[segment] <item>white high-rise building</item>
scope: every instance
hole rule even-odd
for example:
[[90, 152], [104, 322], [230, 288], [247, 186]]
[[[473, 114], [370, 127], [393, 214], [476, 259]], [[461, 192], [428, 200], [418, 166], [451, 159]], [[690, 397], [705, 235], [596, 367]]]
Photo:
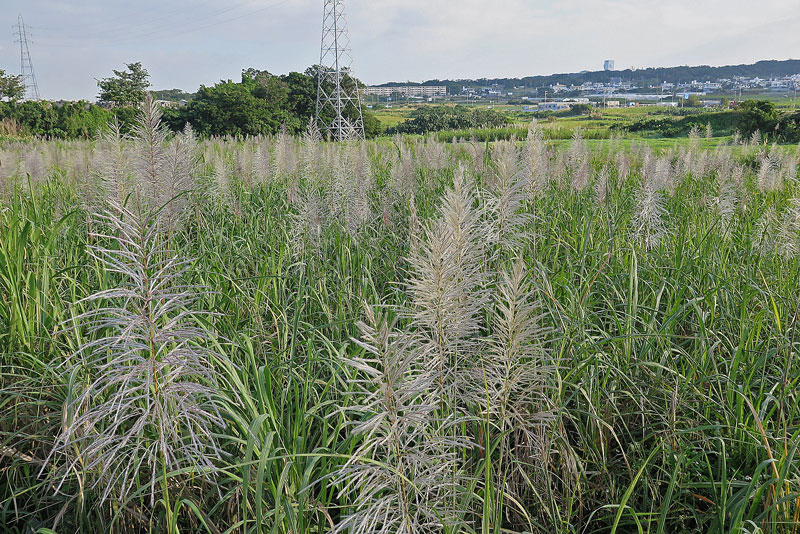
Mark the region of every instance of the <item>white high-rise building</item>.
[[613, 59], [609, 59], [604, 62], [604, 70], [607, 71], [614, 71], [615, 69], [615, 62]]

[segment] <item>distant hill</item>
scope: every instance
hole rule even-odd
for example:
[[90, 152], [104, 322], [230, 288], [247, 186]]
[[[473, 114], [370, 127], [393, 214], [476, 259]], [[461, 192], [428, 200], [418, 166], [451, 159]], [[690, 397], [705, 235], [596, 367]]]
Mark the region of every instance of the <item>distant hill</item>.
[[528, 88], [546, 87], [558, 83], [569, 85], [579, 85], [586, 82], [595, 83], [611, 82], [611, 78], [621, 78], [626, 81], [636, 82], [640, 84], [657, 84], [663, 82], [675, 83], [696, 81], [712, 81], [737, 76], [766, 78], [786, 76], [800, 73], [800, 60], [787, 60], [783, 61], [765, 60], [757, 63], [716, 67], [706, 66], [684, 66], [612, 71], [599, 71], [576, 73], [555, 74], [547, 76], [532, 76], [521, 78], [491, 78], [448, 80], [431, 80], [421, 83], [393, 82], [382, 84], [382, 86], [433, 85], [447, 85], [449, 93], [457, 92], [462, 87], [490, 86], [496, 84], [507, 87], [524, 86]]

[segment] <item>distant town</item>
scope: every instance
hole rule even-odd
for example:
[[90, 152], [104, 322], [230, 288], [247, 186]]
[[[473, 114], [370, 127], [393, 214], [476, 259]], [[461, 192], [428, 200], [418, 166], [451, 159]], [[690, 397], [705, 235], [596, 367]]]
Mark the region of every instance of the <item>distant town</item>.
[[584, 71], [575, 75], [563, 75], [562, 78], [590, 78], [597, 74], [607, 73], [603, 81], [586, 80], [572, 83], [551, 82], [537, 86], [529, 79], [486, 82], [481, 84], [471, 80], [458, 87], [452, 82], [440, 85], [433, 85], [429, 83], [408, 85], [388, 84], [363, 88], [363, 94], [368, 105], [380, 103], [389, 107], [398, 102], [440, 102], [463, 103], [476, 102], [523, 105], [525, 111], [563, 111], [580, 103], [611, 108], [616, 107], [652, 106], [681, 107], [691, 102], [691, 106], [711, 108], [735, 106], [737, 101], [757, 95], [774, 95], [796, 99], [800, 83], [800, 73], [768, 77], [739, 75], [708, 79], [694, 79], [683, 81], [644, 82], [636, 70], [614, 72], [615, 60], [606, 60], [602, 72], [592, 73]]

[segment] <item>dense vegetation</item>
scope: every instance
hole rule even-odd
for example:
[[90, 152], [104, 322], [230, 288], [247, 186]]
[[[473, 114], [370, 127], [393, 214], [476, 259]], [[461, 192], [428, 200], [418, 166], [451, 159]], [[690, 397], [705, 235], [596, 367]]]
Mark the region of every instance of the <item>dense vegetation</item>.
[[[55, 103], [44, 101], [27, 101], [18, 103], [0, 102], [0, 119], [5, 125], [5, 130], [2, 134], [21, 137], [34, 136], [64, 139], [90, 139], [114, 117], [114, 113], [102, 107], [84, 102]], [[132, 117], [131, 112], [126, 115], [123, 110], [123, 117]]]
[[523, 144], [441, 143], [426, 138], [327, 145], [309, 135], [196, 140], [190, 131], [169, 137], [154, 106], [147, 106], [128, 140], [112, 127], [99, 142], [5, 142], [0, 148], [0, 524], [4, 532], [445, 532], [794, 532], [800, 513], [800, 359], [796, 358], [800, 285], [800, 207], [796, 150], [753, 143], [704, 152], [696, 142], [659, 154], [640, 144], [624, 150], [613, 139], [591, 150], [579, 135], [565, 149], [553, 150], [535, 124]]
[[[316, 114], [317, 68], [311, 67], [303, 73], [295, 72], [279, 76], [253, 69], [247, 69], [243, 73], [241, 82], [223, 81], [211, 87], [202, 86], [194, 98], [184, 107], [167, 111], [167, 121], [176, 130], [181, 130], [185, 124], [190, 123], [196, 131], [206, 136], [221, 135], [263, 135], [274, 134], [282, 130], [295, 134], [302, 133]], [[373, 137], [382, 132], [379, 121], [367, 109], [363, 109], [366, 136]], [[344, 84], [361, 84], [358, 80], [345, 77]]]
[[717, 135], [730, 136], [734, 135], [753, 136], [763, 136], [772, 142], [785, 143], [800, 143], [800, 112], [780, 112], [773, 103], [766, 101], [750, 101], [742, 102], [736, 110], [719, 112], [695, 113], [681, 117], [668, 117], [657, 119], [642, 119], [631, 124], [613, 125], [612, 128], [629, 132], [643, 132], [662, 137], [676, 137], [688, 135], [693, 129], [709, 127]]
[[391, 129], [389, 133], [410, 134], [422, 134], [446, 130], [453, 130], [477, 128], [500, 128], [507, 125], [509, 121], [505, 114], [490, 109], [474, 108], [463, 106], [451, 106], [442, 105], [438, 106], [422, 106], [412, 112], [410, 118]]

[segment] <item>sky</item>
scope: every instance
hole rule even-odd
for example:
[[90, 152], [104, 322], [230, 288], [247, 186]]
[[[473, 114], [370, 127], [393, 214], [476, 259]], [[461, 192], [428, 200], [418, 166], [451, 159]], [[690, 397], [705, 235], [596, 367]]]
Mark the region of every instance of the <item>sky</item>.
[[[742, 64], [765, 59], [800, 59], [800, 0], [432, 0], [345, 0], [356, 76], [368, 84], [437, 79], [516, 77], [602, 69], [604, 59], [615, 59], [617, 69], [658, 66]], [[252, 67], [278, 74], [302, 70], [319, 61], [323, 0], [2, 0], [0, 15], [0, 69], [19, 74], [21, 54], [13, 33], [20, 13], [33, 36], [30, 51], [43, 99], [96, 99], [96, 79], [107, 77], [126, 63], [141, 61], [150, 73], [153, 89], [179, 88], [190, 92], [225, 79], [239, 80], [242, 69]]]

